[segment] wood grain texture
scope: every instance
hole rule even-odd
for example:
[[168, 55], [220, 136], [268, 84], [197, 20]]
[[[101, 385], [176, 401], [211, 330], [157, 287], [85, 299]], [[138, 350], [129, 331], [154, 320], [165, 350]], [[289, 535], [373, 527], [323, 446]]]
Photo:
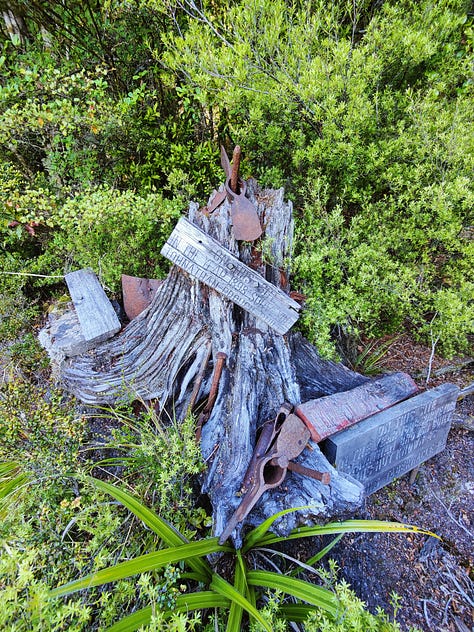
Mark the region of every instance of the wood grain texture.
[[108, 339], [121, 329], [121, 324], [108, 298], [93, 271], [88, 268], [72, 272], [65, 275], [65, 279], [73, 302], [85, 341], [97, 343]]
[[160, 253], [195, 278], [214, 289], [251, 314], [271, 326], [277, 333], [285, 334], [299, 318], [300, 305], [275, 286], [268, 282], [258, 273], [243, 263], [222, 246], [219, 242], [206, 234], [185, 218], [181, 218]]
[[[315, 397], [349, 389], [368, 380], [338, 364], [321, 360], [314, 348], [296, 333], [281, 335], [263, 319], [241, 308], [220, 292], [174, 265], [150, 305], [117, 336], [87, 354], [66, 360], [61, 367], [61, 376], [68, 389], [86, 404], [111, 404], [126, 398], [154, 399], [164, 412], [179, 420], [184, 417], [192, 401], [202, 402], [209, 394], [211, 378], [219, 351], [227, 356], [212, 413], [202, 431], [202, 451], [208, 467], [202, 479], [202, 491], [208, 494], [213, 508], [213, 528], [216, 535], [221, 533], [227, 520], [239, 502], [238, 492], [254, 448], [257, 428], [276, 414], [283, 402], [300, 403], [303, 392]], [[261, 190], [250, 180], [247, 192], [258, 213], [270, 252], [265, 263], [252, 245], [235, 241], [230, 218], [230, 205], [227, 199], [209, 216], [201, 212], [196, 203], [189, 206], [189, 222], [220, 244], [246, 267], [251, 267], [261, 280], [271, 284], [282, 293], [288, 293], [293, 232], [292, 205], [284, 200], [284, 190]], [[361, 504], [363, 495], [362, 486], [334, 470], [315, 443], [312, 450], [305, 450], [298, 460], [303, 466], [332, 473], [330, 485], [290, 472], [282, 487], [265, 494], [246, 520], [234, 533], [234, 541], [238, 546], [245, 524], [255, 525], [282, 508], [309, 506], [307, 510], [289, 514], [275, 524], [275, 529], [284, 534], [297, 525], [347, 513]], [[211, 357], [203, 376], [201, 371], [209, 355], [211, 348]]]

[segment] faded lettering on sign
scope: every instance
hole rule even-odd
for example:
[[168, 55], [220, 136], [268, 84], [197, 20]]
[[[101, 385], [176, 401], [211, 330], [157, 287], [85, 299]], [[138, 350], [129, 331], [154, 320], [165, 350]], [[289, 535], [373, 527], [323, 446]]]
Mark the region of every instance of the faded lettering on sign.
[[199, 229], [186, 219], [181, 218], [161, 252], [166, 257], [189, 274], [219, 292], [224, 296], [267, 324], [281, 334], [286, 333], [299, 317], [300, 306], [288, 296], [238, 259], [228, 251], [218, 242]]

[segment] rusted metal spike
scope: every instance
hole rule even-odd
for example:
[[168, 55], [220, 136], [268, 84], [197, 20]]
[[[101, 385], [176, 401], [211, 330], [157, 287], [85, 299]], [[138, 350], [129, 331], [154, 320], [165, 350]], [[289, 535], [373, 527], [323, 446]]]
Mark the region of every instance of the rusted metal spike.
[[217, 352], [216, 361], [213, 374], [208, 400], [204, 408], [197, 421], [195, 435], [197, 441], [200, 441], [202, 433], [202, 427], [208, 420], [216, 399], [221, 376], [224, 365], [227, 358], [227, 354], [223, 352]]
[[246, 187], [245, 182], [241, 181], [240, 194], [234, 193], [230, 187], [230, 179], [227, 179], [225, 187], [227, 192], [232, 202], [231, 209], [231, 215], [235, 240], [253, 241], [261, 236], [262, 230], [258, 215], [254, 205], [245, 197]]
[[239, 173], [241, 154], [241, 148], [237, 145], [234, 149], [233, 154], [231, 175], [230, 178], [230, 186], [233, 192], [238, 193], [239, 191]]
[[326, 485], [330, 483], [331, 477], [330, 472], [321, 472], [305, 467], [298, 463], [293, 462], [289, 462], [287, 468], [289, 470], [320, 481], [321, 483]]

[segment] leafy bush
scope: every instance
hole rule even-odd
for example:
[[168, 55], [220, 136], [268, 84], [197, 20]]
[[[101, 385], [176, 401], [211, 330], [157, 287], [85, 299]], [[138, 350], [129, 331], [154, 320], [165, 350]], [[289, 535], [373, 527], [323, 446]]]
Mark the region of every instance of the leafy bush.
[[[198, 590], [191, 590], [183, 584], [183, 594], [176, 596], [171, 605], [162, 602], [159, 622], [179, 613], [210, 608], [224, 608], [229, 610], [226, 629], [230, 632], [241, 631], [242, 618], [245, 611], [259, 625], [256, 629], [272, 631], [281, 628], [281, 621], [305, 621], [307, 617], [311, 626], [329, 623], [334, 627], [324, 627], [328, 630], [348, 630], [353, 628], [354, 621], [362, 626], [363, 620], [353, 612], [362, 609], [344, 584], [338, 589], [343, 598], [340, 603], [333, 592], [326, 587], [274, 571], [252, 570], [248, 567], [246, 556], [251, 550], [268, 552], [268, 546], [285, 540], [327, 534], [341, 534], [351, 532], [383, 531], [392, 532], [420, 531], [414, 527], [395, 523], [375, 521], [349, 521], [341, 523], [331, 523], [321, 527], [304, 527], [297, 529], [286, 538], [273, 535], [268, 532], [275, 520], [292, 510], [285, 510], [271, 517], [248, 534], [241, 550], [234, 551], [228, 544], [220, 545], [217, 537], [190, 542], [171, 525], [127, 493], [117, 487], [104, 482], [90, 480], [96, 487], [109, 493], [133, 513], [165, 543], [166, 547], [91, 574], [52, 590], [51, 597], [58, 597], [71, 594], [83, 589], [101, 585], [158, 569], [170, 564], [186, 564], [192, 572], [181, 574], [181, 579], [198, 581]], [[296, 599], [296, 603], [285, 604], [281, 598], [271, 615], [277, 611], [280, 621], [273, 616], [271, 622], [257, 607], [258, 592], [263, 588], [277, 590]], [[110, 631], [137, 630], [149, 624], [156, 615], [152, 604], [123, 618], [111, 627]], [[211, 567], [205, 558], [211, 554], [233, 552], [235, 556], [234, 581], [233, 585]], [[399, 626], [392, 626], [380, 612], [377, 618], [367, 614], [365, 621], [375, 625], [374, 629], [390, 629], [397, 630]], [[354, 610], [347, 619], [348, 628], [344, 622], [348, 605]], [[301, 564], [307, 570], [311, 570], [310, 566]]]
[[173, 523], [188, 538], [195, 537], [198, 531], [205, 531], [211, 526], [212, 520], [203, 507], [196, 507], [193, 481], [205, 468], [200, 448], [195, 436], [196, 422], [192, 416], [187, 416], [181, 423], [172, 418], [165, 423], [159, 417], [153, 407], [142, 405], [145, 410], [135, 415], [130, 410], [106, 409], [102, 413], [105, 419], [112, 419], [120, 424], [112, 432], [113, 438], [105, 444], [104, 449], [116, 456], [101, 461], [101, 465], [123, 467], [123, 478], [128, 481], [133, 481], [133, 488], [141, 497], [159, 507], [161, 517]]
[[102, 188], [76, 195], [49, 215], [37, 216], [35, 221], [43, 223], [51, 233], [45, 252], [32, 267], [38, 271], [56, 270], [60, 273], [64, 271], [64, 267], [73, 268], [92, 267], [105, 285], [117, 291], [122, 273], [153, 278], [162, 275], [168, 268], [169, 263], [160, 268], [163, 262], [159, 254], [161, 247], [171, 231], [179, 215], [180, 202], [165, 200], [157, 193], [141, 196], [131, 191], [120, 192], [115, 189]]
[[[78, 574], [98, 570], [110, 560], [139, 554], [155, 544], [149, 532], [137, 529], [138, 525], [97, 488], [87, 485], [80, 489], [81, 472], [90, 468], [92, 464], [85, 462], [85, 454], [90, 454], [87, 418], [76, 415], [70, 401], [65, 401], [60, 393], [50, 390], [46, 391], [25, 380], [14, 380], [2, 386], [0, 394], [0, 569], [3, 607], [0, 616], [0, 628], [6, 630], [57, 631], [106, 629], [123, 611], [155, 601], [158, 607], [172, 604], [180, 591], [175, 586], [180, 570], [170, 566], [137, 582], [126, 580], [115, 583], [113, 595], [108, 589], [90, 591], [87, 597], [58, 602], [50, 600], [48, 586], [73, 580]], [[170, 504], [170, 511], [176, 512], [176, 503], [186, 503], [189, 517], [193, 513], [191, 500], [182, 494], [175, 480], [176, 496], [168, 489], [166, 499]], [[131, 464], [129, 475], [136, 488], [146, 495], [150, 483]], [[155, 461], [156, 472], [164, 482], [166, 478], [165, 462]], [[175, 475], [179, 463], [174, 463], [169, 479]], [[124, 474], [127, 478], [127, 460], [123, 459]], [[148, 454], [144, 444], [142, 452]]]
[[[0, 159], [13, 164], [32, 185], [40, 174], [44, 186], [64, 198], [66, 194], [105, 184], [111, 187], [134, 189], [145, 192], [163, 190], [170, 196], [208, 195], [209, 181], [215, 181], [217, 172], [217, 147], [212, 146], [204, 131], [209, 124], [196, 95], [176, 87], [172, 78], [154, 64], [148, 49], [155, 37], [143, 31], [144, 21], [137, 23], [135, 10], [123, 8], [108, 15], [96, 16], [103, 20], [103, 33], [114, 31], [113, 13], [122, 30], [126, 24], [130, 32], [121, 34], [121, 53], [134, 41], [137, 56], [146, 54], [145, 69], [137, 69], [125, 78], [125, 67], [115, 68], [110, 55], [98, 56], [95, 66], [80, 47], [66, 58], [61, 50], [44, 49], [41, 38], [32, 40], [24, 51], [16, 50], [11, 44], [5, 43], [9, 56], [3, 56], [3, 73], [0, 82]], [[127, 64], [133, 63], [131, 50], [127, 56]], [[101, 36], [99, 46], [103, 46], [105, 39]]]
[[233, 5], [227, 17], [216, 20], [212, 14], [187, 1], [188, 27], [168, 39], [167, 63], [190, 78], [212, 109], [219, 107], [227, 124], [243, 146], [253, 172], [271, 186], [285, 185], [301, 209], [297, 224], [297, 281], [309, 298], [304, 326], [325, 353], [332, 353], [334, 331], [379, 335], [407, 327], [448, 353], [467, 349], [473, 321], [473, 285], [468, 271], [474, 264], [471, 232], [473, 196], [472, 69], [474, 47], [472, 19], [463, 0], [439, 2], [357, 3], [307, 4], [260, 1]]

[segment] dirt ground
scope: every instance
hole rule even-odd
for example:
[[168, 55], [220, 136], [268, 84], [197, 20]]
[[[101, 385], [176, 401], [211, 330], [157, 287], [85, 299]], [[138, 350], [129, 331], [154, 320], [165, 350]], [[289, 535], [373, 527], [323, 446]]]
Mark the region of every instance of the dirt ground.
[[[395, 592], [401, 597], [402, 608], [396, 616], [404, 631], [414, 626], [424, 631], [472, 632], [474, 628], [474, 477], [473, 445], [474, 441], [474, 394], [459, 400], [445, 451], [421, 465], [413, 484], [408, 474], [367, 498], [364, 506], [354, 518], [393, 520], [418, 526], [436, 533], [441, 539], [416, 534], [363, 534], [345, 537], [331, 553], [341, 568], [341, 577], [345, 578], [372, 612], [379, 606], [392, 613], [390, 593]], [[465, 360], [460, 358], [445, 360], [436, 357], [432, 358], [430, 380], [426, 385], [426, 374], [432, 350], [413, 343], [406, 335], [397, 340], [383, 360], [384, 369], [406, 371], [414, 377], [421, 388], [431, 388], [443, 382], [453, 382], [463, 388], [474, 382], [474, 363], [465, 365], [459, 370], [451, 370], [456, 366], [461, 366]]]

